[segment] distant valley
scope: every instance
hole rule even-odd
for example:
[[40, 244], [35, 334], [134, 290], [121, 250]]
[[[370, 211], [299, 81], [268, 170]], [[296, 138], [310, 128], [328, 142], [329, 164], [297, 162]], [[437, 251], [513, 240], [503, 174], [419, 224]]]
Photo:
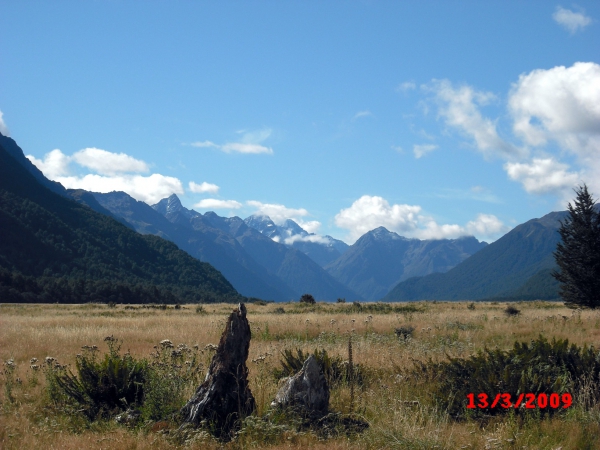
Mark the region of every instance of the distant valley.
[[[71, 300], [77, 283], [101, 296], [101, 288], [85, 286], [101, 284], [110, 298], [143, 300], [152, 297], [146, 291], [182, 299], [207, 299], [250, 297], [276, 301], [297, 300], [303, 293], [311, 293], [317, 300], [334, 301], [338, 298], [363, 301], [449, 300], [503, 298], [557, 298], [557, 286], [550, 274], [554, 266], [553, 252], [560, 237], [556, 231], [565, 212], [556, 212], [520, 225], [490, 245], [473, 237], [432, 240], [409, 239], [381, 227], [369, 231], [351, 245], [333, 238], [309, 233], [291, 219], [278, 224], [265, 215], [226, 218], [209, 211], [202, 214], [184, 207], [175, 194], [152, 206], [134, 199], [124, 192], [100, 193], [64, 189], [60, 184], [50, 181], [30, 162], [12, 139], [0, 135], [0, 151], [3, 161], [1, 217], [0, 227], [4, 240], [0, 247], [0, 291], [19, 301], [42, 301], [44, 288], [58, 279]], [[168, 240], [178, 246], [167, 253], [179, 263], [159, 262], [161, 273], [153, 273], [144, 259], [150, 255], [148, 245], [164, 248]], [[98, 272], [82, 266], [92, 255], [108, 252], [108, 248], [118, 253], [103, 260], [113, 262]], [[120, 296], [105, 286], [120, 283], [126, 286]], [[181, 273], [168, 276], [168, 264]], [[186, 281], [181, 281], [182, 274], [198, 273]], [[86, 239], [98, 241], [100, 234], [105, 241], [91, 245]], [[203, 266], [211, 275], [199, 275]], [[104, 227], [102, 232], [93, 231], [99, 226]], [[191, 292], [200, 288], [195, 298]], [[99, 244], [103, 250], [92, 250]]]

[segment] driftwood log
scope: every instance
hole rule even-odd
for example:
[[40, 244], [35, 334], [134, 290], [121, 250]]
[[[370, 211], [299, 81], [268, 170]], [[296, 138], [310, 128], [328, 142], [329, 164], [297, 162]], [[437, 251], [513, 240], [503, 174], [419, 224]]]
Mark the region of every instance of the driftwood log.
[[240, 304], [229, 317], [215, 354], [210, 365], [205, 381], [199, 387], [194, 395], [181, 410], [183, 421], [182, 427], [187, 424], [197, 426], [203, 421], [216, 437], [225, 440], [231, 439], [239, 428], [241, 420], [252, 413], [255, 409], [255, 400], [248, 386], [248, 369], [245, 363], [248, 357], [251, 334], [250, 326], [246, 317], [246, 308], [244, 304]]

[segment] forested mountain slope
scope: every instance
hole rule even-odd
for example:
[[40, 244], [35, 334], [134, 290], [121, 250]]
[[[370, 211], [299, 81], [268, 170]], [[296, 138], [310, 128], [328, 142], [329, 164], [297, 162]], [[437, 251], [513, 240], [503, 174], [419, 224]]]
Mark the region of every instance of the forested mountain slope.
[[557, 284], [550, 274], [555, 265], [553, 253], [561, 237], [557, 231], [560, 225], [559, 221], [566, 216], [567, 212], [553, 212], [539, 219], [533, 219], [516, 227], [504, 236], [467, 259], [446, 273], [412, 278], [400, 283], [383, 298], [388, 301], [409, 300], [468, 300], [498, 298], [544, 299], [553, 299], [558, 297]]
[[4, 148], [8, 138], [2, 137], [0, 149], [0, 302], [70, 302], [103, 301], [130, 302], [193, 302], [238, 301], [242, 298], [226, 279], [209, 264], [200, 262], [178, 248], [172, 243], [155, 236], [142, 236], [114, 219], [56, 193], [59, 188], [51, 190], [39, 183], [39, 175], [35, 176]]

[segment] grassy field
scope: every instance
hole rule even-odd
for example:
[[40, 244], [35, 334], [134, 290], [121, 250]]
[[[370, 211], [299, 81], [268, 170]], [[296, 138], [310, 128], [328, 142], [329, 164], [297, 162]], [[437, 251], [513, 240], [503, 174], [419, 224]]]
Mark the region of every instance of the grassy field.
[[[550, 418], [531, 418], [523, 420], [513, 414], [482, 421], [455, 421], [437, 406], [428, 382], [412, 369], [421, 362], [446, 360], [447, 356], [466, 358], [484, 348], [510, 349], [516, 341], [530, 341], [542, 335], [548, 338], [568, 338], [571, 343], [597, 346], [600, 339], [600, 311], [572, 311], [559, 303], [527, 302], [511, 304], [522, 312], [509, 318], [503, 311], [508, 307], [505, 303], [420, 302], [396, 304], [364, 304], [360, 309], [348, 304], [247, 304], [252, 333], [249, 358], [250, 386], [257, 402], [257, 417], [265, 415], [277, 390], [277, 382], [271, 372], [280, 365], [281, 352], [286, 349], [325, 349], [329, 355], [347, 359], [348, 339], [352, 335], [354, 363], [364, 367], [364, 385], [356, 387], [353, 411], [370, 423], [370, 427], [362, 434], [324, 440], [312, 432], [281, 428], [259, 420], [248, 420], [238, 439], [226, 444], [224, 448], [299, 448], [514, 449], [571, 449], [600, 448], [600, 405], [584, 401], [581, 393], [573, 392], [573, 407]], [[208, 344], [217, 344], [233, 305], [204, 305], [200, 312], [194, 304], [164, 309], [136, 306], [87, 304], [83, 305], [22, 305], [0, 304], [0, 358], [4, 364], [0, 385], [0, 447], [7, 449], [59, 448], [66, 449], [222, 448], [221, 444], [202, 431], [190, 435], [186, 441], [175, 439], [173, 431], [152, 423], [129, 429], [110, 420], [90, 422], [79, 416], [65, 414], [49, 402], [43, 374], [30, 368], [32, 357], [42, 362], [48, 355], [74, 368], [76, 356], [84, 345], [96, 345], [104, 352], [104, 338], [111, 335], [123, 341], [122, 349], [139, 358], [148, 357], [162, 339], [198, 347], [205, 368], [213, 355]], [[350, 388], [344, 384], [331, 389], [331, 410], [347, 413], [350, 408]], [[393, 331], [398, 327], [415, 328], [410, 339], [399, 338]]]

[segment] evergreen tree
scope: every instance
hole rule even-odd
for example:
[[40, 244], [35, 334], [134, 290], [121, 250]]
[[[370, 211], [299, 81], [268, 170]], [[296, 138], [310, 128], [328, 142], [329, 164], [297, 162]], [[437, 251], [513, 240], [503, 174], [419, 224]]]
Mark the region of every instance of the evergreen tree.
[[559, 292], [566, 305], [571, 307], [594, 308], [600, 307], [600, 215], [595, 209], [595, 201], [589, 193], [586, 184], [575, 189], [576, 197], [574, 201], [574, 205], [568, 204], [569, 215], [561, 224], [559, 231], [562, 241], [557, 245], [557, 249], [554, 255], [560, 271], [554, 271], [552, 275], [560, 282]]

